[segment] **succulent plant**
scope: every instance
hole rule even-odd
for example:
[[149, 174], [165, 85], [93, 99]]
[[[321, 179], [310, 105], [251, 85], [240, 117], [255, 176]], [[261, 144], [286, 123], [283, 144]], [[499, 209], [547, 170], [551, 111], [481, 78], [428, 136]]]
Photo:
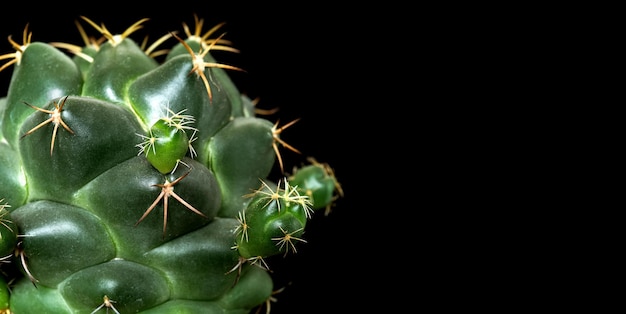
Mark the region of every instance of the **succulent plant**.
[[[6, 96], [0, 97], [0, 313], [244, 313], [267, 308], [279, 288], [274, 285], [268, 258], [292, 255], [306, 241], [306, 223], [320, 211], [326, 216], [343, 191], [331, 167], [310, 157], [286, 172], [283, 151], [301, 152], [281, 139], [281, 134], [299, 120], [283, 123], [270, 121], [256, 105], [257, 101], [240, 92], [228, 72], [246, 70], [216, 61], [213, 51], [238, 52], [220, 31], [223, 23], [204, 31], [203, 20], [195, 16], [193, 29], [183, 22], [183, 31], [164, 34], [151, 44], [132, 40], [135, 31], [144, 27], [148, 19], [141, 19], [117, 35], [83, 15], [75, 23], [84, 41], [80, 44], [37, 41], [26, 24], [20, 41], [8, 36], [13, 52], [0, 55], [0, 71], [13, 70]], [[93, 28], [95, 36], [88, 36], [83, 24]], [[280, 176], [271, 176], [278, 167]]]

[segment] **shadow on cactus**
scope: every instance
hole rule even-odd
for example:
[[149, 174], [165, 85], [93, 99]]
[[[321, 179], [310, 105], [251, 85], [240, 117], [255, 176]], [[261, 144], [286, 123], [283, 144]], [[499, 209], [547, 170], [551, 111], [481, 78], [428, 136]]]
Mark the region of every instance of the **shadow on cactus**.
[[[281, 287], [274, 287], [267, 258], [297, 253], [297, 248], [307, 242], [305, 232], [308, 221], [322, 208], [326, 216], [343, 192], [330, 166], [309, 158], [289, 174], [285, 172], [281, 151], [301, 152], [281, 139], [281, 134], [298, 120], [281, 125], [270, 121], [256, 103], [238, 90], [228, 72], [245, 70], [215, 61], [212, 51], [239, 52], [219, 32], [223, 23], [203, 33], [203, 20], [196, 17], [193, 31], [183, 22], [184, 35], [169, 32], [150, 45], [134, 41], [131, 36], [149, 20], [143, 18], [120, 34], [113, 34], [103, 25], [81, 16], [75, 23], [84, 41], [81, 45], [36, 41], [26, 24], [20, 44], [9, 36], [14, 52], [1, 55], [1, 70], [14, 69], [6, 96], [0, 98], [0, 313], [50, 313], [246, 313], [268, 309]], [[278, 166], [283, 177], [271, 178], [272, 168]], [[88, 36], [83, 24], [93, 27], [95, 36]]]

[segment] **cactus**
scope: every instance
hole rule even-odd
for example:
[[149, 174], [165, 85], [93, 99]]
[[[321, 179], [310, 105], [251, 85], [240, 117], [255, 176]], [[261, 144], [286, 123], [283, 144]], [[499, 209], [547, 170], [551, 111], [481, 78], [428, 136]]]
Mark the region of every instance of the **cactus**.
[[13, 70], [6, 95], [0, 98], [0, 313], [246, 313], [268, 307], [281, 287], [274, 287], [269, 260], [297, 253], [297, 248], [307, 242], [305, 231], [309, 220], [322, 210], [326, 216], [343, 191], [331, 167], [310, 157], [289, 172], [285, 171], [284, 151], [301, 152], [280, 138], [297, 121], [273, 122], [235, 84], [229, 73], [233, 71], [245, 73], [245, 69], [216, 61], [213, 55], [215, 51], [239, 52], [220, 32], [223, 23], [204, 31], [203, 20], [194, 15], [194, 29], [182, 22], [184, 32], [163, 33], [152, 45], [132, 39], [138, 29], [144, 28], [149, 19], [141, 19], [117, 35], [83, 15], [75, 23], [84, 41], [80, 44], [36, 41], [27, 24], [20, 39], [7, 37], [13, 52], [0, 55], [0, 71]]

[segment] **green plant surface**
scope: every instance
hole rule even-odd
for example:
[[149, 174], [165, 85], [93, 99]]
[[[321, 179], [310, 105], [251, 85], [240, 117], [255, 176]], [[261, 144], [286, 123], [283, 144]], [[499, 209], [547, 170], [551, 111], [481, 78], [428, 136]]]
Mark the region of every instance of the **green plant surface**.
[[[6, 95], [0, 98], [0, 238], [1, 268], [0, 313], [247, 313], [267, 308], [280, 287], [275, 287], [268, 259], [296, 255], [298, 247], [307, 243], [305, 229], [318, 210], [323, 209], [326, 216], [343, 191], [330, 166], [310, 158], [287, 174], [282, 152], [302, 153], [280, 137], [300, 119], [282, 123], [270, 120], [252, 99], [240, 92], [229, 72], [247, 72], [241, 68], [220, 62], [211, 54], [216, 51], [238, 53], [222, 31], [222, 23], [203, 31], [203, 20], [195, 16], [193, 31], [183, 22], [183, 31], [159, 34], [151, 46], [131, 37], [150, 20], [140, 19], [118, 35], [110, 32], [105, 25], [82, 16], [75, 22], [84, 42], [78, 45], [62, 42], [41, 42], [26, 24], [20, 42], [11, 36], [7, 39], [14, 51], [0, 55], [0, 71], [13, 71]], [[272, 176], [274, 168], [281, 170], [278, 177]]]

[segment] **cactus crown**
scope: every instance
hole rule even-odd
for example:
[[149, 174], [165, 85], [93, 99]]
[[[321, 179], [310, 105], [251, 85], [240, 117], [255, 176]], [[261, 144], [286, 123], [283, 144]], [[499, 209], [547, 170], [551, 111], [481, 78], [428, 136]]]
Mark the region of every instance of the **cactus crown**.
[[[281, 147], [301, 155], [300, 151], [280, 138], [283, 132], [298, 122], [299, 118], [282, 125], [263, 116], [277, 111], [256, 109], [257, 102], [242, 94], [227, 73], [244, 69], [215, 61], [212, 51], [239, 52], [223, 34], [215, 36], [224, 22], [203, 33], [203, 20], [194, 15], [195, 23], [193, 30], [183, 22], [184, 38], [171, 31], [148, 46], [147, 37], [140, 45], [130, 37], [150, 19], [142, 18], [118, 35], [82, 15], [81, 19], [99, 32], [97, 37], [89, 36], [79, 21], [75, 22], [84, 43], [35, 42], [26, 24], [21, 45], [8, 36], [14, 52], [0, 55], [1, 71], [14, 67], [7, 95], [0, 99], [0, 252], [2, 276], [0, 296], [0, 312], [15, 313], [46, 311], [64, 313], [112, 311], [116, 313], [169, 313], [173, 311], [219, 313], [245, 313], [274, 299], [274, 289], [267, 258], [297, 253], [297, 247], [308, 242], [304, 235], [308, 221], [322, 208], [327, 216], [336, 199], [344, 193], [331, 167], [310, 157], [305, 164], [285, 173]], [[276, 164], [282, 173], [275, 182], [270, 176]], [[168, 40], [175, 42], [168, 48], [162, 48]]]

